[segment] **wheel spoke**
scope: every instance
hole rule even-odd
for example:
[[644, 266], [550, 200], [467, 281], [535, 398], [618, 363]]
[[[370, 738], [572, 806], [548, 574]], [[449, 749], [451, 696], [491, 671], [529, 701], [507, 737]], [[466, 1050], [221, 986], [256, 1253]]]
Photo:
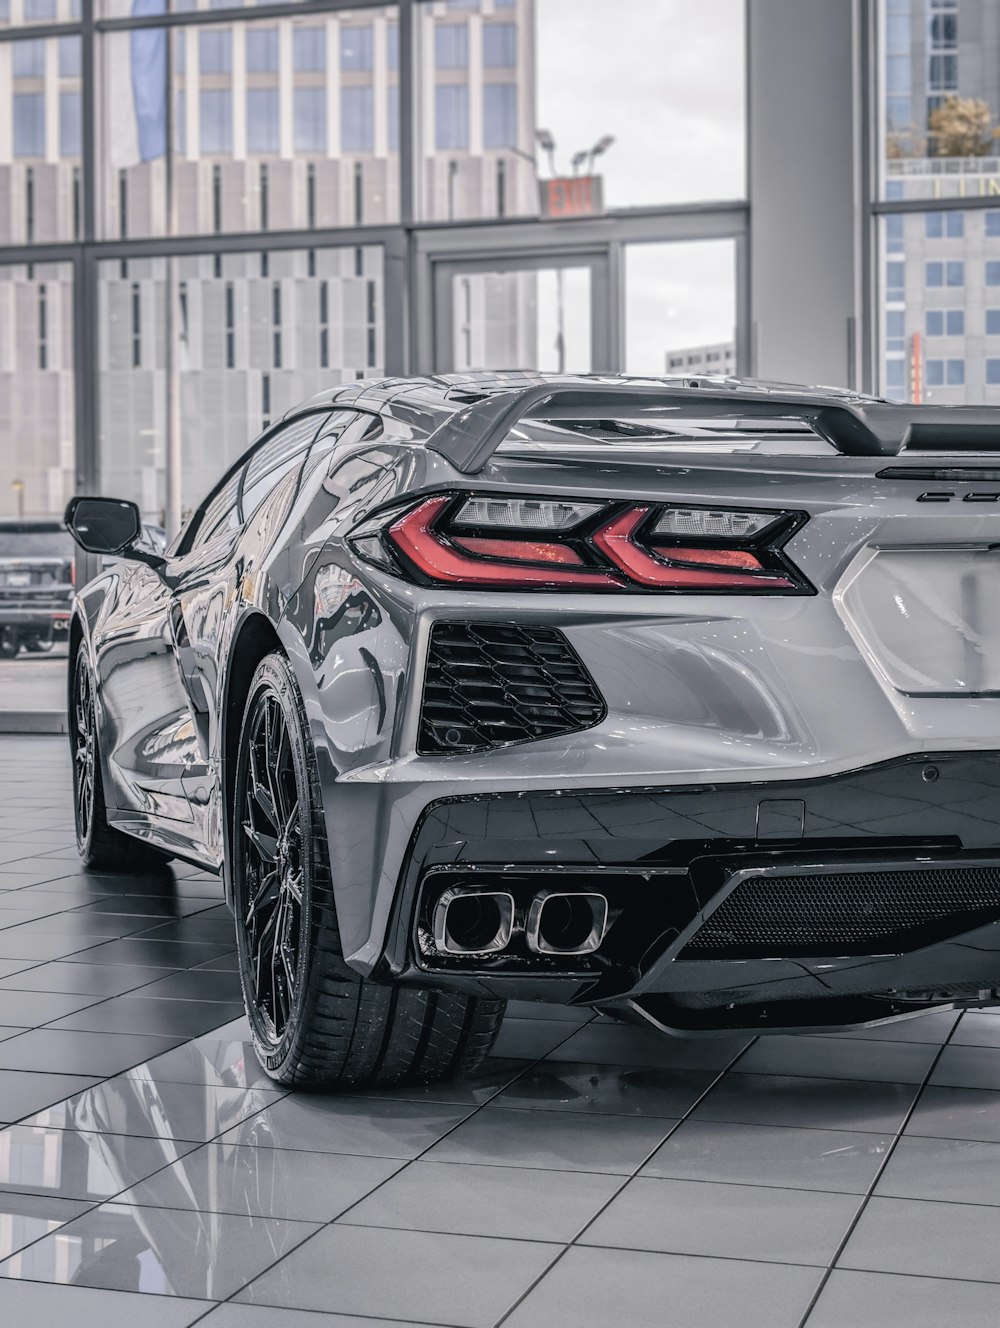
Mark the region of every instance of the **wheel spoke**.
[[247, 821], [243, 825], [243, 830], [263, 861], [269, 863], [276, 863], [278, 854], [278, 838], [264, 834], [256, 829]]
[[268, 783], [261, 779], [259, 771], [259, 763], [255, 745], [252, 740], [249, 748], [250, 758], [250, 766], [251, 782], [250, 795], [276, 831], [278, 827], [278, 817], [275, 809], [271, 792]]

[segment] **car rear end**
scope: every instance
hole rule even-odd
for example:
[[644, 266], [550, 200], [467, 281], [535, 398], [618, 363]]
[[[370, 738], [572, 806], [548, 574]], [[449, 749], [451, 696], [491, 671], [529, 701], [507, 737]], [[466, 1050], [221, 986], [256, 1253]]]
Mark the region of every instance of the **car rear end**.
[[0, 650], [8, 656], [16, 654], [19, 649], [46, 650], [67, 638], [74, 582], [73, 542], [58, 521], [38, 519], [0, 520]]
[[476, 470], [429, 471], [425, 491], [358, 524], [347, 542], [381, 592], [398, 598], [411, 626], [407, 681], [396, 702], [393, 753], [347, 774], [355, 816], [369, 794], [382, 868], [369, 934], [354, 959], [402, 978], [523, 997], [586, 1001], [670, 1028], [697, 1031], [837, 1026], [906, 1014], [946, 1002], [989, 1003], [1000, 981], [1000, 702], [1000, 468], [985, 450], [928, 447], [838, 446], [818, 416], [773, 411], [771, 417], [654, 421], [624, 406], [617, 417], [517, 421]]

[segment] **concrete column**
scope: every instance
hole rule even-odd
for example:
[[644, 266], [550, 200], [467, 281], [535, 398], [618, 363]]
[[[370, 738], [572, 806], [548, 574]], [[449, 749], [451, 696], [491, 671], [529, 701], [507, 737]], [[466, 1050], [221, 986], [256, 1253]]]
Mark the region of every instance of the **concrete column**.
[[860, 51], [864, 0], [748, 0], [748, 149], [749, 153], [751, 364], [758, 377], [816, 384], [860, 386], [861, 279], [863, 259], [861, 94]]

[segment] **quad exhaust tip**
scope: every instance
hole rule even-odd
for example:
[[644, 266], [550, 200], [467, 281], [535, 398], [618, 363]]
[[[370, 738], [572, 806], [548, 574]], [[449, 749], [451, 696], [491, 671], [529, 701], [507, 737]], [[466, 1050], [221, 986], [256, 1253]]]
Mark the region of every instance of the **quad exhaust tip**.
[[510, 942], [514, 929], [515, 900], [507, 891], [451, 887], [442, 894], [434, 909], [432, 924], [434, 944], [438, 951], [445, 954], [469, 956], [494, 954], [505, 949]]
[[608, 915], [608, 900], [603, 894], [586, 892], [564, 892], [544, 890], [536, 895], [529, 908], [525, 926], [525, 938], [529, 949], [536, 954], [554, 956], [575, 956], [593, 953], [599, 948], [607, 931]]
[[508, 890], [453, 886], [444, 891], [434, 907], [431, 924], [434, 945], [439, 954], [469, 957], [484, 957], [505, 951], [522, 924], [526, 946], [533, 954], [552, 957], [569, 957], [591, 954], [599, 948], [607, 934], [609, 909], [606, 896], [596, 892], [539, 891], [532, 900], [525, 916], [519, 915], [514, 897]]

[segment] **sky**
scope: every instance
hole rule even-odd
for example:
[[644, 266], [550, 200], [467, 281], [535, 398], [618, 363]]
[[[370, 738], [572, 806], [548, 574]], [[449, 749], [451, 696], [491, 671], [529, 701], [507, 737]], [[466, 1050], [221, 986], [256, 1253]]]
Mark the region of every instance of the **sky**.
[[[537, 123], [555, 136], [557, 171], [569, 173], [572, 154], [611, 133], [616, 141], [595, 167], [604, 178], [605, 207], [612, 208], [745, 197], [745, 105], [743, 0], [554, 0], [537, 0]], [[735, 253], [730, 240], [676, 245], [634, 245], [626, 250], [626, 368], [633, 373], [664, 373], [666, 351], [731, 338], [735, 319]]]

